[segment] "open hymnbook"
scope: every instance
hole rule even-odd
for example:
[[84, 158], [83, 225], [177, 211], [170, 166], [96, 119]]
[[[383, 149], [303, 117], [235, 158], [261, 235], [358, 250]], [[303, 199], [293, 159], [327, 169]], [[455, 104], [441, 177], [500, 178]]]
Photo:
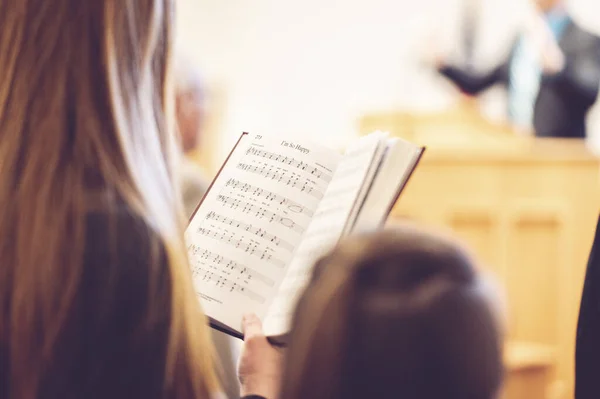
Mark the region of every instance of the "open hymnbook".
[[420, 159], [424, 149], [399, 139], [389, 139], [385, 133], [376, 132], [352, 142], [343, 154], [304, 140], [278, 138], [243, 133], [192, 218], [186, 232], [186, 240], [191, 261], [194, 286], [212, 326], [233, 336], [242, 337], [242, 315], [254, 312], [262, 319], [265, 334], [274, 341], [285, 342], [296, 301], [308, 282], [314, 262], [337, 243], [340, 238], [353, 232], [374, 230], [382, 225]]

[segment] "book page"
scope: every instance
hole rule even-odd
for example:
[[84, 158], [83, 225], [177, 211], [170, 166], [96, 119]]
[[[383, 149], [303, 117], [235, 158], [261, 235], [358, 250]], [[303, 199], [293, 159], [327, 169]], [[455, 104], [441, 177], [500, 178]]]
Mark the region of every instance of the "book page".
[[385, 221], [389, 213], [392, 209], [400, 193], [404, 188], [413, 171], [417, 164], [424, 149], [404, 140], [397, 138], [388, 139], [386, 152], [379, 166], [374, 180], [357, 219], [352, 227], [352, 232], [359, 232], [372, 231], [380, 227]]
[[186, 240], [190, 257], [194, 284], [205, 312], [212, 319], [240, 333], [243, 314], [251, 312], [263, 317], [287, 270], [291, 259], [320, 203], [331, 180], [341, 156], [335, 152], [310, 143], [289, 141], [255, 135], [243, 135], [207, 194], [186, 230]]
[[387, 151], [388, 134], [386, 133], [377, 131], [371, 134], [379, 137], [380, 142], [374, 153], [373, 160], [366, 171], [365, 175], [363, 179], [364, 182], [361, 187], [353, 207], [347, 219], [342, 235], [346, 235], [353, 231], [354, 226], [361, 213], [362, 208], [373, 185], [374, 181], [377, 177], [381, 163], [385, 156]]
[[317, 259], [337, 244], [344, 232], [347, 223], [377, 154], [382, 146], [381, 135], [376, 134], [363, 137], [348, 148], [336, 171], [330, 184], [293, 258], [281, 287], [264, 321], [264, 332], [271, 337], [285, 334], [289, 329], [289, 321], [297, 300], [299, 296], [311, 277], [312, 267]]

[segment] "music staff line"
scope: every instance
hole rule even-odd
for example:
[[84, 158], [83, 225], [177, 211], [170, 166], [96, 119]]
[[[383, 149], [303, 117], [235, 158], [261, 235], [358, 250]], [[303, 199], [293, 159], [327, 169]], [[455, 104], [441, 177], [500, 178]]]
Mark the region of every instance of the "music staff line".
[[219, 288], [223, 288], [228, 289], [230, 293], [236, 291], [262, 304], [265, 302], [265, 298], [257, 294], [251, 290], [233, 281], [222, 276], [220, 276], [213, 272], [200, 267], [194, 267], [192, 270], [192, 275], [195, 281], [201, 281], [204, 283], [209, 283], [213, 282]]
[[261, 253], [257, 250], [260, 245], [258, 242], [244, 236], [236, 237], [235, 232], [228, 232], [226, 229], [221, 232], [208, 228], [199, 227], [197, 233], [206, 237], [211, 238], [220, 242], [228, 244], [238, 249], [242, 248], [248, 255], [253, 255], [269, 262], [276, 266], [282, 268], [287, 264], [283, 261], [273, 257], [273, 255], [266, 249]]
[[316, 177], [323, 180], [328, 183], [332, 180], [332, 175], [328, 173], [324, 172], [320, 170], [316, 167], [312, 167], [302, 161], [297, 160], [293, 157], [289, 157], [279, 154], [274, 153], [259, 149], [255, 147], [251, 147], [246, 151], [246, 155], [253, 155], [285, 164], [307, 172]]
[[259, 280], [269, 286], [273, 287], [275, 283], [273, 280], [252, 268], [241, 265], [235, 261], [217, 254], [209, 250], [203, 250], [192, 244], [190, 247], [194, 256], [195, 256], [200, 260], [205, 260], [211, 262], [215, 265], [222, 266], [223, 269], [234, 272], [238, 271], [240, 276], [248, 275], [248, 280]]
[[295, 248], [295, 246], [280, 238], [275, 235], [269, 233], [264, 229], [255, 227], [251, 224], [245, 223], [219, 214], [213, 211], [207, 213], [206, 220], [214, 220], [220, 223], [240, 229], [242, 229], [247, 232], [270, 242], [277, 246], [285, 249], [292, 253]]
[[[243, 163], [239, 163], [237, 166], [238, 169], [263, 176], [263, 177], [280, 182], [285, 178], [285, 172], [272, 171], [272, 169], [268, 169], [266, 165], [259, 166]], [[300, 186], [300, 183], [295, 180], [293, 183], [290, 176], [289, 181], [291, 186], [295, 188], [299, 189], [300, 192], [304, 192], [320, 200], [323, 196], [322, 192], [316, 189], [306, 181]]]
[[227, 182], [225, 186], [238, 190], [244, 193], [248, 193], [257, 198], [264, 198], [265, 201], [270, 202], [274, 202], [280, 205], [285, 206], [291, 211], [295, 213], [305, 214], [309, 217], [313, 216], [314, 212], [288, 198], [252, 185], [247, 183], [244, 183], [236, 179], [231, 178]]
[[218, 195], [217, 201], [222, 203], [223, 206], [233, 210], [239, 210], [243, 213], [249, 214], [253, 213], [256, 218], [263, 219], [268, 219], [269, 223], [276, 222], [300, 234], [304, 233], [305, 228], [292, 220], [292, 219], [282, 216], [270, 211], [263, 207], [252, 204], [238, 199], [223, 195]]

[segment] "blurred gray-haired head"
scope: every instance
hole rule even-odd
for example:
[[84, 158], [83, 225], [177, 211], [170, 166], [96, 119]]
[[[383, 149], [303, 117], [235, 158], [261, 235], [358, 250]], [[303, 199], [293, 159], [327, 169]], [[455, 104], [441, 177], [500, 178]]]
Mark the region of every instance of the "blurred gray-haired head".
[[188, 56], [180, 52], [176, 54], [174, 65], [174, 78], [176, 102], [176, 111], [177, 125], [180, 133], [182, 149], [186, 153], [195, 149], [199, 146], [204, 119], [206, 106], [205, 99], [205, 89], [204, 82], [198, 67]]

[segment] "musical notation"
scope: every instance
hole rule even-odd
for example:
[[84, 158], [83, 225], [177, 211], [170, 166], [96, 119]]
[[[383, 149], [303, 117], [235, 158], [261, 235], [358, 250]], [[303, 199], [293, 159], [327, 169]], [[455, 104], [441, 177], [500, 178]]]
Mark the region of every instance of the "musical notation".
[[286, 263], [283, 261], [273, 257], [273, 254], [267, 249], [261, 252], [258, 248], [262, 245], [253, 239], [242, 236], [237, 236], [235, 232], [230, 232], [226, 230], [220, 231], [208, 228], [199, 227], [197, 231], [198, 234], [208, 237], [233, 246], [236, 248], [244, 250], [248, 255], [252, 255], [269, 262], [279, 267], [285, 267]]
[[296, 248], [291, 244], [272, 234], [269, 234], [265, 229], [261, 228], [257, 228], [250, 224], [245, 223], [219, 214], [213, 211], [212, 211], [207, 214], [206, 219], [209, 220], [214, 220], [223, 224], [231, 226], [243, 230], [272, 243], [276, 246], [281, 247], [291, 252]]
[[217, 274], [209, 270], [199, 267], [194, 267], [192, 270], [192, 275], [195, 281], [201, 281], [204, 283], [214, 283], [217, 287], [234, 292], [234, 291], [244, 295], [262, 304], [265, 302], [265, 298], [240, 284]]
[[209, 250], [202, 249], [192, 244], [189, 248], [196, 259], [200, 261], [204, 260], [221, 267], [222, 270], [236, 272], [239, 277], [244, 277], [250, 280], [259, 280], [267, 285], [273, 287], [275, 283], [273, 280], [252, 268], [241, 265], [235, 261], [217, 254]]
[[236, 179], [229, 179], [226, 184], [226, 187], [230, 187], [238, 190], [244, 193], [248, 193], [257, 198], [262, 198], [267, 202], [273, 202], [286, 207], [291, 211], [295, 213], [304, 213], [309, 217], [313, 217], [313, 212], [305, 207], [285, 197], [261, 188], [240, 181]]
[[228, 206], [229, 209], [239, 210], [244, 213], [252, 214], [259, 219], [268, 219], [269, 223], [276, 222], [300, 234], [304, 233], [305, 228], [292, 220], [292, 219], [279, 215], [264, 208], [232, 197], [222, 195], [218, 195], [217, 201], [222, 203], [223, 206]]
[[251, 147], [246, 151], [246, 155], [252, 155], [260, 157], [282, 163], [290, 166], [307, 172], [314, 176], [327, 182], [330, 182], [332, 178], [332, 175], [319, 169], [316, 167], [312, 167], [302, 161], [296, 160], [295, 158], [289, 157], [282, 155], [259, 149], [255, 147]]
[[[237, 168], [241, 170], [260, 175], [275, 181], [280, 182], [286, 178], [286, 171], [280, 172], [271, 167], [269, 168], [265, 165], [260, 166], [243, 163], [238, 163]], [[314, 184], [309, 184], [308, 179], [300, 183], [299, 177], [294, 177], [290, 176], [286, 185], [297, 189], [319, 199], [323, 198], [323, 193], [315, 189]]]

